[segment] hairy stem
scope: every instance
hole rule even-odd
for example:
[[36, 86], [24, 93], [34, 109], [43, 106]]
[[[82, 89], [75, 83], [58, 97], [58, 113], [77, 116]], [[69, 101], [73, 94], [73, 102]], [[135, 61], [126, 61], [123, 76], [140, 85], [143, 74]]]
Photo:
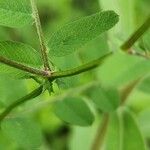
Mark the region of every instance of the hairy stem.
[[111, 52], [107, 54], [102, 57], [101, 57], [98, 59], [92, 61], [76, 68], [70, 69], [70, 70], [54, 72], [46, 71], [41, 70], [27, 66], [26, 66], [23, 64], [21, 64], [15, 61], [10, 60], [6, 58], [0, 56], [0, 62], [7, 65], [18, 69], [21, 70], [37, 75], [47, 78], [54, 80], [55, 79], [59, 78], [72, 76], [77, 75], [84, 72], [89, 71], [91, 69], [93, 69], [99, 66], [105, 59], [106, 58], [111, 55], [112, 55], [112, 52]]
[[94, 142], [92, 146], [91, 150], [100, 150], [102, 147], [104, 139], [106, 133], [109, 120], [109, 114], [104, 114], [102, 122], [101, 122], [99, 127], [98, 128], [97, 133], [96, 131], [96, 136], [94, 140]]
[[150, 15], [149, 18], [143, 23], [145, 24], [141, 24], [143, 25], [139, 27], [131, 36], [121, 47], [122, 50], [127, 51], [131, 48], [136, 41], [149, 29], [150, 25]]
[[7, 65], [18, 69], [24, 71], [34, 74], [42, 76], [48, 76], [49, 74], [49, 72], [41, 70], [27, 66], [26, 66], [23, 64], [21, 64], [15, 61], [11, 60], [8, 59], [1, 56], [0, 57], [0, 63], [2, 63]]
[[102, 57], [101, 57], [98, 59], [92, 61], [76, 68], [70, 69], [70, 70], [55, 72], [51, 74], [51, 78], [55, 79], [59, 78], [72, 76], [83, 73], [83, 72], [90, 71], [88, 70], [93, 69], [99, 66], [105, 59], [106, 58], [111, 55], [112, 55], [112, 52], [111, 52], [107, 54]]
[[47, 50], [44, 37], [42, 29], [40, 20], [38, 10], [35, 3], [35, 0], [29, 0], [31, 1], [31, 5], [33, 14], [35, 21], [37, 32], [39, 39], [41, 52], [42, 56], [42, 60], [43, 60], [45, 70], [50, 70], [49, 62], [48, 59]]
[[36, 89], [27, 95], [19, 99], [7, 107], [0, 115], [0, 122], [14, 109], [20, 105], [38, 96], [42, 93], [43, 89], [43, 86], [40, 86], [40, 87]]

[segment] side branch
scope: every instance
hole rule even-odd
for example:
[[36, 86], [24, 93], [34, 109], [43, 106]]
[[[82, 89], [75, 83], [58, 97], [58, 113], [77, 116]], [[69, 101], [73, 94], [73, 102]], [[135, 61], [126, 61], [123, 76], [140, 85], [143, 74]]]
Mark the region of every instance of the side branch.
[[7, 107], [0, 115], [0, 122], [14, 109], [20, 105], [38, 96], [42, 93], [43, 89], [43, 86], [40, 86], [40, 87], [36, 89], [27, 95], [19, 99]]
[[46, 71], [49, 70], [50, 70], [50, 68], [47, 54], [47, 50], [44, 37], [43, 34], [43, 33], [40, 20], [38, 10], [37, 8], [34, 0], [29, 0], [31, 1], [31, 5], [34, 19], [35, 19], [35, 21], [37, 32], [39, 38], [40, 46], [42, 56], [43, 64], [44, 62], [44, 67]]
[[130, 49], [137, 40], [149, 29], [150, 25], [150, 15], [149, 18], [143, 23], [145, 24], [141, 24], [143, 25], [139, 27], [131, 36], [121, 47], [122, 50], [127, 51], [129, 50], [127, 49]]
[[18, 69], [24, 71], [34, 74], [42, 76], [47, 76], [50, 74], [46, 71], [45, 71], [37, 69], [27, 66], [26, 66], [23, 64], [21, 64], [15, 61], [11, 60], [8, 59], [1, 56], [0, 57], [0, 63], [6, 64], [7, 65]]
[[55, 79], [60, 78], [72, 76], [77, 75], [84, 72], [89, 71], [91, 69], [93, 69], [97, 67], [101, 64], [102, 64], [105, 59], [109, 56], [112, 55], [112, 52], [111, 52], [107, 54], [102, 57], [101, 57], [98, 59], [92, 61], [76, 68], [70, 69], [70, 70], [55, 72], [51, 74], [51, 78]]

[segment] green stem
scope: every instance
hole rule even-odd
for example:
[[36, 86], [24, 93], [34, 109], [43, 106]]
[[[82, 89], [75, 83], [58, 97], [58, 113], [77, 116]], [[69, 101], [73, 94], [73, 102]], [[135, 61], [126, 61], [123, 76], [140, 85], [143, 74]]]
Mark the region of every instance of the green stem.
[[42, 76], [44, 76], [44, 77], [49, 75], [49, 72], [47, 71], [45, 71], [34, 68], [27, 66], [26, 66], [23, 64], [21, 64], [15, 61], [11, 60], [8, 59], [1, 56], [0, 57], [0, 63], [6, 64], [7, 65], [18, 69], [24, 71], [34, 74]]
[[52, 75], [50, 76], [52, 79], [56, 79], [59, 78], [72, 76], [88, 71], [91, 69], [93, 69], [99, 66], [105, 59], [106, 58], [111, 55], [112, 55], [112, 52], [111, 52], [107, 54], [102, 57], [99, 58], [83, 65], [69, 70], [56, 72], [50, 74]]
[[141, 24], [143, 25], [139, 27], [131, 36], [121, 47], [122, 50], [126, 51], [131, 48], [136, 41], [149, 29], [150, 25], [150, 17], [143, 23], [145, 24]]
[[32, 99], [38, 96], [42, 93], [43, 89], [43, 86], [40, 86], [40, 87], [36, 89], [27, 95], [19, 99], [7, 107], [0, 115], [0, 122], [14, 109], [20, 105], [30, 100], [31, 99]]
[[38, 10], [35, 3], [35, 0], [29, 0], [31, 1], [31, 5], [33, 13], [33, 14], [35, 21], [37, 32], [39, 39], [41, 50], [42, 58], [46, 72], [48, 70], [50, 70], [50, 68], [47, 54], [47, 50], [44, 37], [42, 29], [40, 20]]
[[33, 74], [42, 76], [43, 77], [48, 78], [53, 80], [59, 78], [72, 76], [88, 71], [91, 69], [93, 69], [99, 66], [105, 59], [106, 58], [111, 55], [112, 55], [112, 52], [111, 52], [107, 54], [102, 57], [101, 57], [98, 59], [92, 61], [76, 68], [70, 69], [70, 70], [55, 72], [52, 73], [49, 71], [38, 70], [38, 69], [26, 66], [23, 64], [21, 64], [19, 63], [8, 59], [0, 56], [0, 62], [12, 67], [28, 72]]
[[38, 77], [32, 76], [30, 76], [30, 78], [37, 82], [37, 83], [41, 85], [42, 83], [42, 79], [41, 81]]
[[124, 87], [123, 88], [120, 92], [120, 96], [121, 100], [120, 105], [124, 105], [126, 101], [132, 92], [142, 79], [142, 77], [139, 77], [139, 78], [133, 81]]
[[109, 114], [104, 114], [102, 122], [101, 121], [99, 128], [98, 126], [98, 131], [96, 132], [96, 136], [94, 140], [94, 142], [92, 146], [91, 150], [98, 150], [102, 149], [102, 147], [105, 135], [107, 130], [109, 119]]

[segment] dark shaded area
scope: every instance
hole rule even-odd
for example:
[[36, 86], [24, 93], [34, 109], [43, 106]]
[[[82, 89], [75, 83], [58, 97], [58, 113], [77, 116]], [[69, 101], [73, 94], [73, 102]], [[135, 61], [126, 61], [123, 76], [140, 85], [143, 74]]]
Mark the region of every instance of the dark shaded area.
[[67, 126], [63, 126], [59, 128], [56, 132], [52, 133], [44, 132], [44, 134], [45, 140], [47, 144], [49, 147], [50, 148], [56, 150], [69, 150], [68, 145], [68, 141], [71, 129], [70, 131], [70, 128]]
[[79, 10], [83, 11], [87, 14], [91, 14], [97, 11], [99, 11], [100, 7], [99, 8], [99, 4], [97, 0], [73, 0], [72, 3], [72, 7]]

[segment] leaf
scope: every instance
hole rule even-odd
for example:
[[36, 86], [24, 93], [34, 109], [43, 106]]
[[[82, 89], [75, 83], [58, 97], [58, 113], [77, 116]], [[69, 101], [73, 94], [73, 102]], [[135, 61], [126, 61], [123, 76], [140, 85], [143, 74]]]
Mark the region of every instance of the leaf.
[[[112, 35], [118, 34], [119, 31], [119, 35], [124, 36], [120, 38], [128, 39], [126, 38], [128, 38], [130, 34], [132, 34], [135, 29], [135, 9], [133, 8], [137, 7], [135, 5], [135, 1], [137, 0], [131, 0], [133, 1], [127, 0], [126, 1], [120, 0], [122, 1], [118, 0], [99, 0], [100, 4], [101, 4], [101, 8], [104, 10], [111, 9], [113, 10], [120, 15], [120, 19], [115, 30], [115, 33]], [[110, 37], [113, 38], [115, 37]], [[116, 40], [115, 38], [114, 40]]]
[[93, 40], [88, 43], [83, 47], [80, 48], [78, 52], [79, 58], [80, 58], [82, 62], [87, 62], [92, 60], [97, 59], [101, 56], [102, 56], [109, 52], [108, 40], [106, 39], [108, 38], [106, 33], [101, 34], [98, 38], [97, 38]]
[[[54, 57], [52, 60], [54, 63], [59, 69], [60, 70], [66, 70], [71, 69], [75, 67], [77, 67], [81, 65], [81, 63], [77, 54], [73, 53], [74, 54], [68, 55], [65, 57]], [[60, 78], [56, 80], [57, 84], [59, 87], [60, 88], [65, 89], [69, 88], [74, 87], [80, 84], [81, 80], [81, 77], [82, 75], [78, 76], [63, 78]]]
[[[71, 69], [75, 67], [77, 67], [81, 65], [90, 61], [92, 61], [98, 59], [106, 54], [108, 54], [109, 50], [107, 40], [106, 34], [102, 34], [101, 36], [91, 41], [85, 46], [83, 48], [79, 49], [78, 53], [73, 53], [64, 57], [52, 57], [52, 61], [56, 66], [62, 70], [66, 70]], [[96, 71], [92, 70], [88, 72], [83, 74], [80, 74], [80, 76], [75, 76], [64, 78], [60, 78], [56, 80], [57, 84], [58, 84], [59, 88], [66, 89], [72, 87], [78, 86], [81, 84], [83, 84], [83, 80], [87, 80], [84, 82], [87, 82], [92, 79], [91, 78], [95, 79], [95, 75]], [[90, 75], [90, 79], [89, 77]], [[100, 44], [97, 44], [98, 43]]]
[[97, 126], [96, 125], [98, 124], [93, 123], [93, 125], [88, 127], [73, 126], [71, 129], [72, 129], [72, 136], [70, 140], [69, 139], [68, 148], [70, 150], [90, 150], [91, 148], [92, 143], [93, 145], [93, 140], [96, 134], [97, 130]]
[[[41, 65], [41, 60], [39, 54], [31, 47], [22, 43], [9, 41], [3, 41], [5, 42], [0, 42], [0, 56], [1, 56], [6, 58], [31, 67], [38, 67], [38, 69]], [[20, 77], [20, 78], [28, 75], [28, 73], [19, 70], [12, 67], [7, 66], [4, 64], [0, 63], [0, 74], [4, 74], [11, 75], [14, 77]]]
[[33, 23], [32, 12], [30, 7], [30, 3], [29, 0], [0, 0], [0, 25], [10, 27], [22, 27], [28, 24], [32, 25], [31, 24]]
[[6, 119], [1, 123], [1, 127], [3, 132], [6, 136], [12, 140], [17, 144], [23, 148], [28, 149], [38, 149], [40, 147], [42, 140], [42, 136], [41, 131], [38, 125], [34, 122], [28, 119], [24, 118], [17, 118], [15, 119]]
[[55, 112], [57, 116], [66, 122], [76, 125], [84, 126], [88, 126], [91, 125], [94, 120], [94, 117], [92, 113], [86, 103], [80, 98], [71, 97], [69, 98], [65, 98], [64, 100], [56, 102], [55, 105]]
[[105, 149], [103, 150], [123, 150], [121, 149], [120, 149], [121, 139], [120, 134], [121, 136], [120, 132], [121, 134], [120, 125], [120, 120], [118, 114], [115, 112], [111, 114], [110, 115], [109, 123], [105, 139], [104, 140]]
[[15, 150], [16, 149], [16, 145], [9, 139], [4, 135], [2, 131], [0, 131], [0, 149], [3, 150]]
[[0, 78], [0, 102], [5, 106], [7, 106], [11, 104], [18, 99], [27, 94], [27, 90], [25, 84], [26, 83], [22, 80], [15, 80], [1, 75]]
[[136, 56], [131, 56], [122, 52], [117, 52], [109, 58], [107, 60], [99, 69], [98, 76], [103, 86], [103, 84], [106, 86], [111, 86], [115, 87], [119, 86], [123, 86], [131, 82], [132, 81], [137, 79], [148, 74], [150, 70], [149, 71], [150, 65], [150, 61], [140, 57]]
[[141, 91], [149, 94], [150, 92], [150, 75], [149, 75], [145, 77], [141, 82], [138, 87], [138, 89], [142, 90]]
[[147, 109], [146, 109], [140, 112], [138, 116], [139, 123], [141, 130], [145, 137], [146, 138], [150, 138], [150, 116], [149, 118], [150, 114], [150, 108], [149, 108]]
[[71, 53], [80, 48], [87, 43], [92, 40], [99, 36], [100, 34], [108, 30], [114, 26], [118, 21], [118, 16], [115, 12], [111, 11], [105, 11], [103, 12], [97, 13], [87, 17], [85, 17], [81, 19], [68, 24], [64, 26], [54, 33], [51, 38], [48, 45], [50, 50], [50, 52], [49, 50], [50, 56], [58, 56], [58, 57], [67, 55]]
[[145, 34], [144, 35], [142, 39], [143, 39], [143, 45], [145, 50], [150, 51], [150, 30]]
[[[123, 126], [124, 130], [123, 128], [124, 131], [123, 136], [124, 134], [123, 139], [123, 150], [131, 150], [135, 149], [140, 150], [146, 150], [145, 144], [141, 133], [136, 121], [135, 120], [135, 119], [129, 110], [124, 110], [123, 115], [122, 113], [123, 121]], [[132, 140], [130, 138], [128, 137], [132, 137]], [[134, 142], [132, 141], [136, 141], [137, 142]]]
[[119, 110], [119, 114], [117, 113], [113, 113], [115, 114], [111, 115], [108, 129], [105, 140], [105, 149], [103, 150], [135, 150], [133, 149], [140, 150], [146, 150], [146, 147], [142, 136], [139, 128], [135, 119], [129, 110], [125, 109], [124, 109], [120, 111]]
[[90, 96], [90, 97], [92, 100], [101, 111], [106, 112], [111, 112], [117, 109], [119, 105], [119, 102], [120, 100], [118, 91], [115, 89], [105, 89], [99, 86], [95, 87], [97, 88], [92, 89]]

